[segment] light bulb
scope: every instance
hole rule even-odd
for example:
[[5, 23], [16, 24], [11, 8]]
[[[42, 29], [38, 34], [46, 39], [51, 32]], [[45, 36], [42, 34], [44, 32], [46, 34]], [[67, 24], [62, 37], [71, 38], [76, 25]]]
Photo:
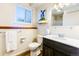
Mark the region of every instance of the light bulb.
[[55, 9], [56, 9], [57, 11], [58, 7], [55, 3], [54, 8]]
[[66, 3], [63, 5], [68, 6], [70, 5], [70, 3]]
[[64, 4], [60, 3], [59, 2], [59, 7], [62, 8], [64, 7]]

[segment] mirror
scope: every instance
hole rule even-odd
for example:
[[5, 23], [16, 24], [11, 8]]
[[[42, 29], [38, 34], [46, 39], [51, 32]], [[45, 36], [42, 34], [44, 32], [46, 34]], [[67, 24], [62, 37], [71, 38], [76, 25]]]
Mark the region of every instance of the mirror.
[[62, 26], [63, 24], [63, 14], [64, 12], [63, 11], [59, 12], [57, 11], [53, 11], [52, 14], [52, 26]]
[[52, 25], [55, 26], [62, 26], [63, 24], [63, 12], [59, 13], [52, 13]]

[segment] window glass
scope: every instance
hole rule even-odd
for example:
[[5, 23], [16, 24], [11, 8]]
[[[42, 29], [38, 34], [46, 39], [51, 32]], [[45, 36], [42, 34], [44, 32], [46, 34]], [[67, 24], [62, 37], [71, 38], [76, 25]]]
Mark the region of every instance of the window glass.
[[16, 20], [19, 22], [24, 22], [25, 16], [25, 9], [20, 7], [17, 7], [16, 10]]
[[21, 7], [17, 7], [16, 10], [16, 21], [22, 23], [31, 23], [32, 17], [32, 10], [23, 8]]
[[30, 23], [31, 23], [32, 17], [32, 11], [31, 10], [27, 10], [26, 8], [25, 15], [25, 22]]

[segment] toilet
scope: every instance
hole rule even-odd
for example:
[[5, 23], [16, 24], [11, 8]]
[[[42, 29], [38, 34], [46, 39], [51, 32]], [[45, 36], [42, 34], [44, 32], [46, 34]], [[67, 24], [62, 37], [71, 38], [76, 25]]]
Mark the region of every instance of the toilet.
[[37, 37], [37, 41], [40, 45], [41, 43], [42, 45], [43, 39], [42, 35], [38, 35]]
[[29, 44], [30, 54], [32, 56], [38, 56], [41, 52], [42, 48], [41, 43], [42, 45], [42, 37], [43, 36], [39, 35], [37, 37], [37, 42], [33, 42]]

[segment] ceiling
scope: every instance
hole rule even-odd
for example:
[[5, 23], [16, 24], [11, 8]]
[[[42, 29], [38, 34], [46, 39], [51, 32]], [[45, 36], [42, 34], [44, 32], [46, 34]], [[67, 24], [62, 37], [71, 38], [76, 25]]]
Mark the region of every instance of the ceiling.
[[[65, 11], [63, 10], [67, 10], [70, 9], [74, 7], [74, 8], [78, 6], [79, 6], [79, 3], [70, 3], [70, 5], [69, 6], [65, 6], [61, 11], [56, 11], [55, 9], [51, 10], [53, 11], [53, 14], [61, 14]], [[30, 3], [29, 5], [32, 7], [37, 8], [42, 7], [45, 6], [43, 7], [51, 6], [53, 9], [53, 5], [57, 3]]]
[[[52, 5], [53, 6], [55, 4], [59, 4], [57, 3], [28, 3], [33, 7], [38, 7], [43, 6]], [[71, 6], [79, 4], [79, 3], [70, 3], [71, 5], [69, 6]], [[66, 4], [68, 3], [64, 3], [62, 4]]]

